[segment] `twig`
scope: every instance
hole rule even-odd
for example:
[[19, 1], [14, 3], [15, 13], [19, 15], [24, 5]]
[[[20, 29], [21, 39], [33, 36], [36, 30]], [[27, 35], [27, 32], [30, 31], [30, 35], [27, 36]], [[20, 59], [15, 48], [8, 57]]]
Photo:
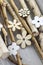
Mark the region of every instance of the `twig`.
[[39, 37], [40, 45], [43, 52], [43, 33], [40, 33]]
[[0, 43], [1, 41], [0, 46], [0, 58], [2, 59], [3, 58], [4, 59], [8, 57], [9, 56], [9, 52], [1, 36], [0, 34]]
[[8, 35], [4, 27], [3, 26], [2, 31], [5, 37], [6, 36]]

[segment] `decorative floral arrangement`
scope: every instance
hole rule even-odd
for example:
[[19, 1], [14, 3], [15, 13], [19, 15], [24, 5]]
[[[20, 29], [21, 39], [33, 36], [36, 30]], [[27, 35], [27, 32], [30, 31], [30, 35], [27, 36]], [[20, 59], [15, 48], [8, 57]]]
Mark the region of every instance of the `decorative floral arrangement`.
[[[2, 45], [0, 45], [0, 49], [1, 47], [0, 52], [1, 52], [0, 55], [1, 59], [4, 55], [5, 58], [7, 54], [7, 58], [8, 56], [9, 58], [14, 64], [19, 65], [24, 65], [22, 61], [21, 60], [20, 53], [18, 52], [20, 48], [20, 47], [24, 49], [28, 46], [28, 47], [31, 46], [32, 42], [34, 42], [34, 43], [42, 58], [43, 58], [43, 32], [42, 33], [43, 30], [43, 29], [40, 28], [41, 26], [43, 28], [43, 16], [40, 15], [42, 15], [36, 3], [35, 0], [27, 0], [30, 7], [31, 8], [33, 8], [33, 10], [32, 10], [34, 14], [34, 19], [32, 20], [29, 9], [26, 4], [24, 0], [19, 0], [21, 4], [22, 8], [23, 9], [17, 10], [20, 8], [18, 8], [13, 0], [9, 0], [9, 2], [6, 0], [0, 0], [0, 10], [2, 17], [4, 21], [3, 26], [1, 23], [0, 26], [0, 32], [1, 30], [4, 35], [5, 37], [5, 34], [6, 36], [7, 34], [6, 39], [7, 40], [4, 40], [5, 38], [4, 36], [4, 38], [3, 40], [3, 38], [3, 37], [2, 38], [1, 36], [2, 40], [0, 39], [3, 44], [3, 42], [5, 43]], [[12, 18], [13, 16], [13, 21], [10, 21], [7, 15], [7, 8], [10, 15], [11, 13]], [[7, 42], [8, 41], [7, 37], [8, 36], [11, 42]], [[16, 31], [21, 31], [19, 33]], [[17, 33], [15, 35], [12, 33]], [[15, 40], [15, 36], [16, 38], [18, 40]], [[37, 38], [38, 36], [38, 40], [37, 42]], [[38, 30], [41, 29], [42, 31]], [[36, 34], [37, 37], [35, 37]], [[35, 6], [36, 4], [36, 7], [33, 6]], [[4, 54], [5, 52], [5, 56]], [[6, 41], [6, 43], [5, 42]]]

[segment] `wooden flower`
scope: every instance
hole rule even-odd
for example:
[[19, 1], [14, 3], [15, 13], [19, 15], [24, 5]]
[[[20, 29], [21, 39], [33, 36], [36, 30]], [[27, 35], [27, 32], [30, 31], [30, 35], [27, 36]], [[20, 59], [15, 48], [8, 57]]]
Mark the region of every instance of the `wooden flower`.
[[21, 48], [25, 48], [27, 44], [28, 46], [31, 45], [31, 41], [30, 40], [32, 36], [30, 35], [31, 34], [27, 35], [27, 31], [23, 30], [22, 32], [22, 36], [21, 34], [17, 34], [17, 36], [16, 36], [18, 40], [17, 41], [16, 43], [19, 45], [21, 45]]
[[40, 28], [38, 27], [43, 26], [43, 17], [40, 17], [36, 16], [35, 16], [33, 21], [32, 19], [32, 24], [33, 24], [37, 27], [35, 28]]
[[13, 42], [12, 45], [8, 46], [8, 49], [10, 53], [10, 55], [14, 55], [15, 56], [16, 55], [18, 50], [19, 50], [20, 47], [15, 44], [17, 43]]
[[12, 28], [12, 31], [15, 31], [16, 29], [20, 30], [21, 29], [20, 25], [21, 27], [21, 23], [16, 21], [15, 19], [13, 22], [9, 21], [9, 23], [8, 28]]
[[24, 8], [25, 9], [20, 9], [19, 11], [19, 15], [23, 17], [27, 17], [30, 13], [30, 11], [29, 10]]

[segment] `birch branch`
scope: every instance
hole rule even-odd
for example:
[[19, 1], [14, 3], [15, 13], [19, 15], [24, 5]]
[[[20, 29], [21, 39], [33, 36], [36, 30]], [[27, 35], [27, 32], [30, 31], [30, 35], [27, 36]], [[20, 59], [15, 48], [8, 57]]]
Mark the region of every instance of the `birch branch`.
[[40, 33], [39, 37], [40, 45], [43, 52], [43, 33]]
[[3, 59], [8, 57], [9, 56], [9, 52], [1, 36], [0, 34], [0, 58], [4, 58]]
[[4, 27], [3, 26], [2, 31], [5, 37], [6, 36], [8, 35]]
[[41, 12], [40, 12], [39, 8], [36, 3], [35, 0], [26, 0], [31, 9], [34, 9], [32, 10], [35, 15], [40, 17], [41, 16]]
[[[32, 39], [34, 42], [34, 43], [36, 46], [39, 52], [43, 59], [43, 54], [40, 47], [39, 46], [37, 41], [34, 36], [33, 36], [31, 31], [30, 30], [30, 29], [26, 23], [26, 22], [23, 18], [19, 16], [18, 11], [18, 9], [13, 0], [9, 0], [10, 3], [17, 15], [19, 19], [25, 28], [28, 32], [29, 33], [32, 35]], [[25, 25], [24, 26], [24, 24], [25, 24]]]

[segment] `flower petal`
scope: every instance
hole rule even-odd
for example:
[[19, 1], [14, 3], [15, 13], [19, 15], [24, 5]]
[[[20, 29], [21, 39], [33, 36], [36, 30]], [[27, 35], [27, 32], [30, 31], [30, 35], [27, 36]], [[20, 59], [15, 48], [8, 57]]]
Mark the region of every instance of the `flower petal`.
[[28, 8], [24, 8], [25, 11], [28, 11]]
[[26, 45], [31, 45], [31, 41], [27, 40], [25, 41], [26, 43]]
[[24, 38], [28, 40], [31, 39], [32, 36], [30, 35], [28, 35]]
[[14, 19], [13, 22], [13, 24], [16, 24], [16, 19]]
[[17, 29], [14, 27], [12, 27], [12, 31], [15, 31]]
[[21, 16], [23, 15], [21, 13], [17, 13]]
[[25, 37], [27, 33], [28, 32], [24, 30], [23, 32], [22, 30], [22, 35], [24, 39]]
[[32, 20], [32, 24], [36, 24], [36, 20]]
[[8, 24], [13, 24], [13, 22], [12, 21], [8, 21]]
[[39, 21], [40, 19], [40, 25], [43, 25], [43, 17], [40, 17]]
[[27, 17], [27, 14], [23, 14], [23, 17]]
[[39, 28], [40, 27], [40, 23], [36, 23], [38, 24], [35, 24], [36, 28]]
[[22, 40], [22, 36], [19, 34], [18, 33], [16, 37], [18, 38], [16, 39]]
[[17, 45], [20, 45], [21, 44], [23, 40], [17, 40], [16, 44], [17, 42]]
[[21, 23], [19, 22], [15, 25], [21, 25]]
[[35, 15], [34, 20], [38, 21], [40, 19], [38, 18], [40, 17], [36, 16]]
[[20, 9], [19, 12], [23, 12], [23, 9]]
[[21, 45], [21, 48], [25, 48], [26, 46], [25, 41], [23, 41]]
[[8, 28], [12, 28], [14, 26], [12, 25], [8, 25]]
[[20, 26], [14, 26], [18, 29], [21, 29]]
[[40, 25], [43, 26], [43, 21], [42, 22], [41, 20]]

